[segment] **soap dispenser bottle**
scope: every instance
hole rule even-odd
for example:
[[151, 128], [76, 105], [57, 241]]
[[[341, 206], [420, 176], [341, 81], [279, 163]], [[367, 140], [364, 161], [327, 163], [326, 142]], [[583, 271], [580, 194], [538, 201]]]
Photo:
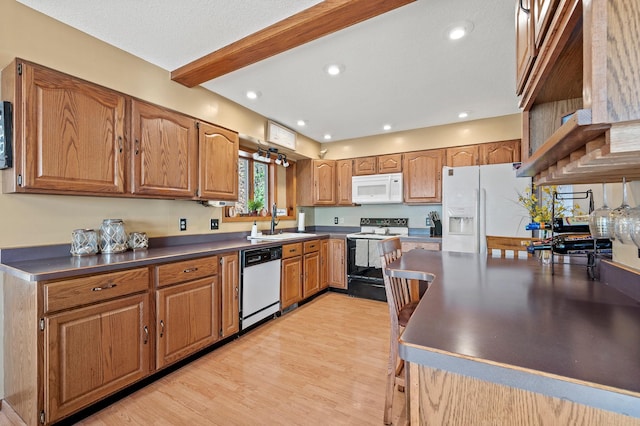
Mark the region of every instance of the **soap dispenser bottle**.
[[254, 238], [258, 236], [257, 227], [257, 223], [255, 220], [252, 226], [251, 233], [251, 237]]

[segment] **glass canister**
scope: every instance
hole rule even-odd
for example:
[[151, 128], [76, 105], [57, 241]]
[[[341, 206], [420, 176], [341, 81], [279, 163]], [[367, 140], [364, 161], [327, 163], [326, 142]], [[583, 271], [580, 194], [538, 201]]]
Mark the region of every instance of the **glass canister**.
[[148, 249], [148, 242], [149, 242], [147, 234], [143, 232], [131, 232], [129, 235], [128, 245], [131, 249], [136, 250]]
[[92, 229], [77, 229], [72, 232], [72, 237], [70, 253], [74, 256], [94, 255], [98, 253], [98, 243], [97, 232]]
[[104, 219], [100, 229], [100, 249], [102, 253], [119, 253], [127, 250], [127, 235], [124, 228], [124, 222], [120, 219]]

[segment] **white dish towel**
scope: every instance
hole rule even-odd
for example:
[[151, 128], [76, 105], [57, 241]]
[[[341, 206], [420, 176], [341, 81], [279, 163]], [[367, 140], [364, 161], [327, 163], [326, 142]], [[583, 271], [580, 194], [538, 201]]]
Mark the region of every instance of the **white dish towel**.
[[356, 239], [355, 254], [355, 262], [356, 266], [363, 267], [369, 267], [369, 240], [365, 239]]
[[369, 261], [369, 266], [376, 268], [381, 268], [381, 264], [380, 257], [378, 249], [378, 245], [381, 240], [369, 240], [369, 255], [368, 253]]

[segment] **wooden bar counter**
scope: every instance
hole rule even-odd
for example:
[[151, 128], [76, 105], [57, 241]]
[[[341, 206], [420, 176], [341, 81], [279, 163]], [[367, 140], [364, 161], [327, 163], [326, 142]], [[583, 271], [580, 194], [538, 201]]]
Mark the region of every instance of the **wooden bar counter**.
[[597, 425], [640, 425], [640, 303], [609, 286], [588, 279], [585, 265], [555, 265], [555, 275], [551, 275], [551, 265], [542, 265], [535, 259], [504, 259], [475, 254], [411, 250], [390, 265], [384, 273], [432, 282], [409, 322], [400, 340], [400, 356], [410, 363], [409, 380], [410, 416], [412, 424], [455, 425], [485, 424], [500, 425], [524, 424], [541, 425], [590, 424]]

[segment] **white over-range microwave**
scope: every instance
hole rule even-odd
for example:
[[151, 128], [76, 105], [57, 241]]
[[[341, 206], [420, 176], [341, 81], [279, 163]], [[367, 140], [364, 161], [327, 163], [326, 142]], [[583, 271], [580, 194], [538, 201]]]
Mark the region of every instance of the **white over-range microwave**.
[[403, 203], [403, 178], [402, 173], [393, 173], [389, 174], [381, 174], [361, 176], [352, 176], [352, 202], [356, 204], [378, 204], [399, 203]]

